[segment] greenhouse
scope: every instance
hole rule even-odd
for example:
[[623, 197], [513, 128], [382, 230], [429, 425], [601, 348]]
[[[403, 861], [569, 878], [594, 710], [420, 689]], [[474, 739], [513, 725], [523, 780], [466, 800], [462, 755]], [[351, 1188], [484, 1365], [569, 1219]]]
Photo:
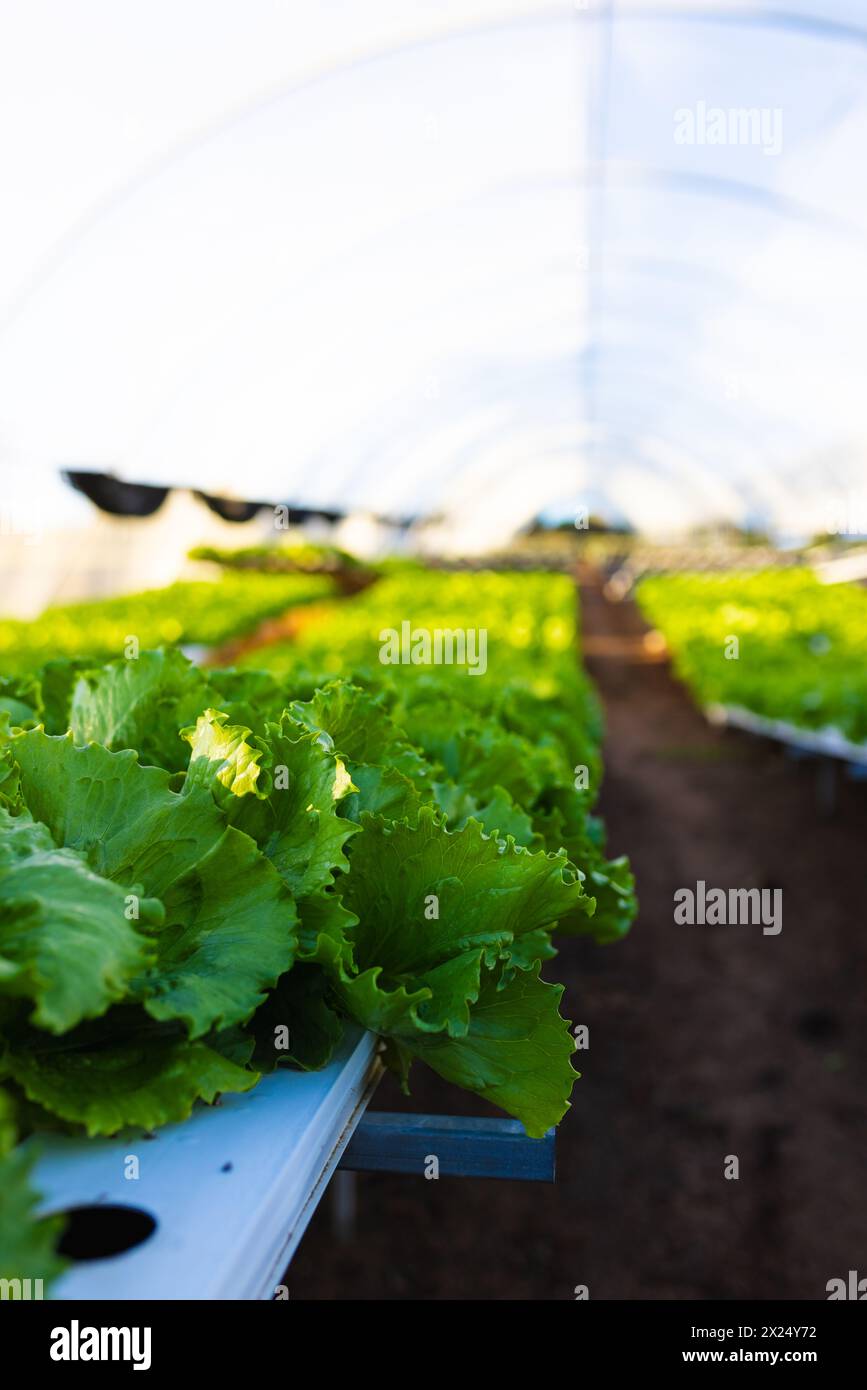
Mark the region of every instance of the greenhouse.
[[841, 1341], [804, 1341], [773, 1301], [864, 1298], [865, 952], [860, 940], [867, 825], [867, 12], [853, 0], [7, 0], [2, 11], [0, 185], [0, 1303], [43, 1303], [78, 1320], [53, 1360], [126, 1359], [146, 1368], [139, 1344], [99, 1335], [118, 1320], [156, 1329], [169, 1304], [399, 1300], [617, 1303], [622, 1323], [582, 1313], [582, 1328], [628, 1326], [651, 1306], [671, 1305], [671, 1364], [680, 1363], [705, 1315], [727, 1302], [736, 1360], [762, 1359], [746, 1325], [783, 1326], [779, 1358], [832, 1363]]

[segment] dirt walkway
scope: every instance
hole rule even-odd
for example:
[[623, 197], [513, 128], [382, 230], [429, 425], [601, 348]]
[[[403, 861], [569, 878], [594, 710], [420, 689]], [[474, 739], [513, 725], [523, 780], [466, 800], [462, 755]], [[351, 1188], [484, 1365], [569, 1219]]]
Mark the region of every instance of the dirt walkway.
[[[320, 1209], [288, 1275], [291, 1296], [303, 1298], [572, 1298], [575, 1284], [587, 1284], [592, 1298], [824, 1298], [826, 1281], [853, 1268], [867, 1276], [867, 1099], [865, 1095], [867, 936], [864, 920], [867, 848], [867, 787], [843, 784], [836, 818], [818, 818], [811, 773], [764, 744], [709, 729], [664, 665], [644, 659], [642, 622], [632, 604], [611, 605], [589, 584], [583, 594], [588, 660], [607, 712], [606, 780], [601, 803], [613, 852], [629, 851], [638, 877], [642, 913], [629, 940], [612, 948], [569, 942], [548, 972], [567, 983], [567, 1015], [590, 1026], [591, 1046], [558, 1139], [558, 1182], [552, 1187], [467, 1180], [361, 1175], [358, 1180], [358, 1231], [346, 1244], [334, 1240], [330, 1200]], [[673, 893], [700, 880], [721, 887], [782, 887], [783, 931], [764, 937], [758, 927], [677, 926], [673, 920]], [[376, 1107], [479, 1114], [483, 1107], [418, 1068], [412, 1101], [404, 1102], [390, 1078], [379, 1089]], [[722, 1176], [727, 1154], [741, 1162], [737, 1182]]]

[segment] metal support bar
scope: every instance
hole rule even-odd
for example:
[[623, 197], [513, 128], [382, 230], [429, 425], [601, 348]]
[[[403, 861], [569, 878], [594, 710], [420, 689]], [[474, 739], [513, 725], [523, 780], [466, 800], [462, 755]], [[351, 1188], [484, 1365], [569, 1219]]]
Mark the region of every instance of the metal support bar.
[[402, 1173], [423, 1176], [463, 1176], [553, 1182], [555, 1174], [555, 1139], [553, 1128], [541, 1139], [530, 1139], [518, 1120], [367, 1112], [358, 1125], [340, 1160], [340, 1168], [355, 1171]]

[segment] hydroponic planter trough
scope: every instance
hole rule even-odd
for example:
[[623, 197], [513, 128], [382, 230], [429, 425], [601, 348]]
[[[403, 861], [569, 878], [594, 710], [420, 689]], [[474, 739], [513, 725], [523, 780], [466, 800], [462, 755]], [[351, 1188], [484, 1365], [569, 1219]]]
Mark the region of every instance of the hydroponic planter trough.
[[92, 1140], [58, 1136], [43, 1141], [35, 1175], [46, 1212], [116, 1205], [138, 1209], [156, 1219], [156, 1228], [143, 1242], [121, 1254], [77, 1262], [54, 1287], [53, 1296], [60, 1299], [271, 1299], [382, 1072], [374, 1035], [353, 1030], [330, 1065], [319, 1072], [277, 1071], [245, 1095], [226, 1095], [216, 1107], [200, 1107], [187, 1121], [160, 1129], [151, 1137]]
[[778, 742], [784, 747], [787, 755], [794, 760], [815, 759], [817, 763], [816, 799], [820, 814], [829, 815], [837, 808], [837, 766], [844, 766], [850, 780], [867, 781], [867, 745], [853, 743], [833, 728], [816, 731], [807, 730], [783, 721], [761, 716], [741, 707], [712, 704], [705, 707], [705, 716], [713, 726], [730, 727]]
[[854, 768], [867, 770], [867, 745], [853, 743], [835, 729], [815, 731], [807, 730], [781, 720], [776, 720], [761, 716], [741, 707], [713, 704], [706, 707], [705, 714], [711, 724], [721, 727], [728, 726], [778, 741], [806, 755], [831, 758], [844, 762]]

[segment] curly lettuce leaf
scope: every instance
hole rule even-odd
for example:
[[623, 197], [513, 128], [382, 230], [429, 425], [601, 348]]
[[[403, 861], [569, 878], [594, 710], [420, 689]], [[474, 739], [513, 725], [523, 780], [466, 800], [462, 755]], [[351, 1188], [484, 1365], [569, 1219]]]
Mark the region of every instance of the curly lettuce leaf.
[[162, 892], [167, 920], [156, 934], [157, 960], [153, 969], [140, 980], [137, 992], [151, 1016], [159, 1020], [183, 1019], [192, 1038], [245, 1021], [263, 1001], [267, 989], [291, 966], [295, 954], [297, 909], [285, 886], [249, 838], [229, 828], [183, 875]]
[[[0, 993], [33, 1000], [32, 1023], [55, 1033], [64, 1033], [83, 1019], [97, 1017], [127, 993], [134, 978], [150, 966], [156, 954], [129, 918], [129, 901], [122, 887], [94, 873], [80, 852], [56, 848], [47, 828], [24, 814], [14, 818], [0, 806]], [[158, 900], [135, 900], [141, 921], [157, 924], [164, 912]]]
[[435, 802], [445, 815], [450, 828], [462, 829], [470, 818], [479, 821], [486, 833], [501, 839], [511, 836], [516, 843], [535, 850], [544, 847], [543, 837], [535, 832], [531, 816], [516, 804], [508, 792], [500, 786], [495, 786], [482, 798], [451, 782], [437, 782], [434, 787]]
[[[449, 832], [431, 807], [422, 807], [416, 825], [390, 822], [365, 814], [362, 833], [351, 849], [351, 872], [341, 887], [342, 898], [358, 920], [347, 932], [353, 956], [337, 956], [328, 968], [333, 991], [343, 1010], [364, 1025], [391, 1040], [394, 1055], [419, 1044], [419, 1039], [456, 1039], [470, 1035], [478, 1002], [487, 998], [493, 970], [500, 993], [506, 991], [519, 974], [537, 971], [539, 962], [553, 954], [549, 933], [558, 917], [583, 904], [586, 911], [592, 907], [565, 855], [536, 854], [486, 836], [474, 820], [459, 832]], [[517, 1111], [519, 1082], [513, 1083], [510, 1114]], [[486, 1093], [469, 1074], [461, 1084]]]
[[484, 972], [478, 997], [471, 1008], [469, 1027], [464, 1035], [454, 1037], [441, 1034], [419, 1034], [411, 1039], [401, 1038], [399, 1046], [407, 1055], [423, 1061], [446, 1080], [476, 1094], [521, 1120], [530, 1138], [539, 1138], [560, 1121], [569, 1107], [570, 1090], [579, 1075], [570, 1064], [575, 1045], [568, 1024], [557, 1011], [564, 987], [551, 985], [539, 979], [537, 964], [532, 970], [519, 972], [503, 983], [494, 972]]
[[195, 719], [199, 712], [217, 698], [203, 673], [175, 648], [141, 652], [136, 659], [117, 659], [98, 670], [81, 673], [72, 693], [70, 712], [70, 726], [76, 743], [97, 742], [114, 751], [127, 748], [136, 750], [142, 763], [177, 771], [184, 767], [186, 760], [180, 728]]
[[39, 675], [41, 691], [41, 719], [46, 732], [53, 735], [65, 734], [70, 726], [70, 709], [73, 693], [80, 675], [98, 665], [98, 659], [89, 657], [59, 658], [47, 662], [41, 667]]
[[132, 751], [113, 753], [100, 746], [74, 747], [71, 735], [54, 739], [37, 730], [13, 736], [12, 746], [21, 777], [22, 793], [34, 817], [46, 823], [56, 844], [79, 852], [93, 872], [132, 892], [162, 900], [166, 920], [152, 934], [156, 949], [156, 964], [138, 979], [135, 992], [155, 1019], [183, 1018], [192, 1037], [245, 1021], [291, 964], [295, 953], [297, 910], [282, 879], [249, 838], [227, 824], [210, 795], [199, 787], [186, 797], [169, 790], [169, 773], [140, 765]]
[[14, 1147], [18, 1138], [18, 1127], [16, 1115], [16, 1106], [12, 1096], [8, 1091], [0, 1087], [0, 1159], [4, 1158]]
[[358, 821], [364, 811], [377, 814], [388, 819], [407, 819], [414, 822], [424, 801], [424, 796], [407, 776], [395, 767], [350, 763], [353, 788], [344, 801], [343, 812], [351, 821]]
[[604, 829], [599, 818], [587, 814], [585, 799], [573, 791], [558, 790], [550, 795], [548, 809], [534, 813], [534, 823], [548, 847], [563, 846], [571, 861], [580, 865], [586, 874], [587, 885], [596, 900], [596, 909], [591, 920], [581, 913], [571, 912], [558, 923], [558, 932], [568, 935], [591, 934], [600, 945], [620, 940], [629, 930], [637, 912], [634, 878], [626, 857], [610, 860], [605, 857]]
[[362, 765], [393, 769], [421, 791], [429, 788], [433, 774], [431, 766], [412, 744], [404, 731], [389, 715], [381, 695], [372, 693], [346, 681], [337, 680], [316, 691], [310, 702], [294, 702], [290, 708], [291, 715], [313, 734], [328, 736], [332, 746], [346, 761], [351, 774]]
[[183, 788], [185, 796], [198, 787], [209, 790], [223, 810], [232, 810], [232, 798], [250, 795], [264, 796], [258, 785], [261, 772], [262, 750], [254, 748], [248, 741], [251, 734], [250, 727], [228, 724], [228, 714], [207, 707], [197, 718], [194, 725], [181, 729], [181, 736], [190, 746], [191, 751]]
[[221, 712], [208, 709], [184, 735], [192, 747], [186, 791], [209, 786], [231, 823], [253, 839], [299, 901], [331, 885], [336, 874], [349, 868], [343, 847], [358, 827], [339, 814], [338, 803], [353, 786], [341, 760], [322, 747], [316, 734], [305, 731], [287, 714], [279, 724], [267, 724], [264, 735], [248, 742], [251, 730], [229, 724]]
[[422, 807], [416, 827], [365, 814], [362, 831], [352, 850], [352, 872], [341, 888], [344, 904], [361, 919], [352, 933], [360, 968], [379, 966], [390, 976], [416, 975], [466, 951], [481, 949], [493, 960], [520, 936], [553, 927], [559, 918], [577, 907], [592, 912], [592, 903], [563, 851], [556, 854], [536, 853], [485, 835], [480, 826], [471, 820], [461, 831], [448, 832], [432, 808]]
[[627, 856], [621, 856], [612, 860], [602, 858], [599, 862], [590, 866], [588, 872], [588, 880], [597, 901], [593, 934], [600, 945], [620, 940], [629, 930], [637, 914], [638, 906], [634, 877]]
[[17, 1281], [30, 1281], [30, 1297], [36, 1297], [34, 1281], [42, 1280], [45, 1288], [64, 1271], [67, 1263], [56, 1254], [56, 1246], [65, 1224], [62, 1217], [38, 1218], [37, 1213], [41, 1197], [31, 1184], [31, 1173], [37, 1155], [20, 1147], [0, 1157], [0, 1280]]
[[[214, 687], [221, 693], [217, 703], [220, 709], [227, 712], [231, 723], [260, 724], [267, 720], [278, 720], [290, 701], [285, 688], [285, 680], [278, 680], [269, 670], [229, 668], [209, 668], [208, 675]], [[297, 682], [293, 680], [293, 695], [298, 693]]]
[[255, 1041], [253, 1063], [261, 1073], [271, 1072], [279, 1065], [293, 1065], [305, 1070], [317, 1070], [328, 1064], [343, 1036], [344, 1024], [330, 1002], [328, 982], [324, 973], [314, 965], [296, 964], [290, 972], [283, 976], [249, 1025]]
[[20, 782], [20, 773], [12, 752], [9, 731], [9, 717], [7, 711], [0, 711], [0, 806], [14, 813], [20, 811], [23, 805]]
[[146, 1029], [137, 1032], [110, 1020], [102, 1031], [87, 1024], [58, 1040], [30, 1034], [9, 1044], [2, 1059], [4, 1070], [23, 1090], [27, 1098], [71, 1124], [83, 1126], [89, 1136], [114, 1134], [130, 1125], [150, 1130], [188, 1117], [197, 1099], [210, 1103], [222, 1092], [246, 1092], [260, 1079], [257, 1072], [246, 1070], [205, 1042], [155, 1035]]
[[5, 713], [11, 726], [22, 727], [31, 725], [38, 720], [41, 712], [41, 694], [39, 682], [33, 675], [0, 676], [0, 714]]
[[439, 696], [436, 700], [410, 702], [398, 709], [398, 717], [406, 729], [408, 737], [431, 759], [443, 767], [449, 779], [476, 796], [486, 800], [495, 788], [503, 789], [515, 803], [524, 808], [530, 808], [545, 788], [567, 782], [568, 766], [555, 746], [542, 743], [537, 730], [534, 741], [503, 728], [497, 720], [470, 710], [456, 697]]
[[306, 896], [299, 904], [300, 922], [298, 937], [298, 957], [300, 961], [315, 962], [337, 968], [339, 963], [352, 967], [354, 953], [350, 934], [358, 919], [343, 903], [338, 893], [331, 888], [326, 888]]

